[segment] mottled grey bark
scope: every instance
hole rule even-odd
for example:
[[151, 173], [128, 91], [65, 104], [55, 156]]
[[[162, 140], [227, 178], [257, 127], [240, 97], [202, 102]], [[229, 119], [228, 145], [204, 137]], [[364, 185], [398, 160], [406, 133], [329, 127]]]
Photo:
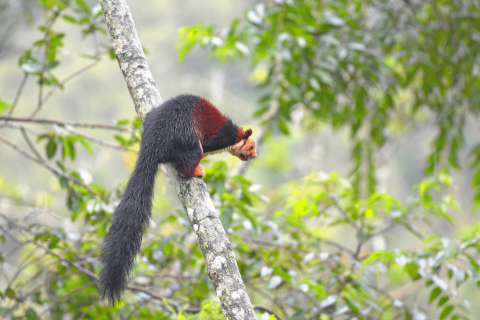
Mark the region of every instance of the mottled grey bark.
[[[211, 200], [206, 186], [202, 179], [197, 178], [185, 179], [171, 179], [181, 201], [193, 229], [197, 236], [207, 267], [207, 272], [215, 288], [216, 294], [219, 299], [226, 319], [256, 319], [255, 314], [239, 271], [235, 257], [235, 253]], [[178, 174], [170, 164], [164, 165], [170, 177]]]
[[[192, 227], [197, 236], [207, 267], [207, 271], [220, 301], [225, 318], [229, 320], [240, 319], [251, 320], [256, 319], [255, 314], [236, 263], [234, 251], [211, 200], [205, 183], [200, 178], [183, 179], [171, 165], [167, 164], [165, 167], [188, 217]], [[136, 112], [143, 121], [146, 113], [162, 103], [160, 94], [149, 68], [136, 32], [132, 15], [125, 0], [99, 0], [106, 18], [107, 24], [113, 43], [116, 56], [135, 105]]]
[[162, 102], [160, 93], [151, 73], [135, 28], [133, 17], [126, 1], [114, 0], [100, 0], [103, 12], [105, 16], [116, 57], [134, 103], [136, 112], [143, 121], [147, 112], [154, 108], [159, 106]]

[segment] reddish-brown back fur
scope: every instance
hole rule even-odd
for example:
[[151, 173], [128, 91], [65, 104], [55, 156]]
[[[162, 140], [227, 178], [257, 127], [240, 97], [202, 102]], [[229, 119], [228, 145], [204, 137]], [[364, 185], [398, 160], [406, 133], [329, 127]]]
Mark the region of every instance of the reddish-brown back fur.
[[192, 114], [192, 120], [193, 128], [195, 132], [199, 138], [202, 145], [207, 142], [211, 140], [216, 136], [219, 131], [228, 121], [227, 117], [222, 114], [207, 100], [203, 98], [200, 98], [201, 102], [193, 105]]

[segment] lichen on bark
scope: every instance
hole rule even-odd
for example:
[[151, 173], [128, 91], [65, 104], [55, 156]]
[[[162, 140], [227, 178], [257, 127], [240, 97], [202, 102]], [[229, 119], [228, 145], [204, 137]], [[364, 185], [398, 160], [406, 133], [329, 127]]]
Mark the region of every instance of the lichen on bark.
[[[174, 181], [174, 185], [193, 229], [199, 242], [207, 267], [207, 272], [215, 289], [216, 294], [221, 304], [226, 319], [256, 319], [252, 306], [238, 268], [233, 247], [230, 242], [211, 200], [205, 183], [200, 178], [182, 179]], [[175, 170], [172, 166], [168, 164], [164, 166], [169, 174], [177, 174]]]
[[[198, 240], [205, 259], [208, 274], [215, 289], [215, 293], [220, 301], [225, 318], [229, 320], [251, 320], [256, 319], [255, 314], [242, 279], [236, 262], [234, 250], [223, 227], [209, 195], [208, 190], [204, 182], [200, 178], [183, 179], [169, 163], [164, 165], [173, 184]], [[119, 65], [134, 103], [136, 112], [142, 120], [149, 111], [161, 105], [162, 100], [158, 89], [151, 73], [135, 28], [133, 18], [126, 0], [100, 0]]]
[[143, 52], [143, 48], [138, 37], [132, 15], [127, 3], [123, 0], [99, 0], [105, 16], [116, 57], [134, 103], [136, 112], [142, 120], [148, 111], [155, 107], [161, 106], [162, 100], [160, 94], [150, 70], [147, 61]]

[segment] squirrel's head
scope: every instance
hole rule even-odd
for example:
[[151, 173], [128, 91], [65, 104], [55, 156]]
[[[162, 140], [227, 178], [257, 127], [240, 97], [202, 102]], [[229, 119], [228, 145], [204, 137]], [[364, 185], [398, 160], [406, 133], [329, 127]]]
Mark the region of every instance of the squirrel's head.
[[255, 159], [257, 155], [255, 142], [249, 137], [252, 135], [252, 129], [249, 129], [245, 131], [244, 135], [240, 141], [234, 145], [230, 152], [233, 155], [244, 161]]

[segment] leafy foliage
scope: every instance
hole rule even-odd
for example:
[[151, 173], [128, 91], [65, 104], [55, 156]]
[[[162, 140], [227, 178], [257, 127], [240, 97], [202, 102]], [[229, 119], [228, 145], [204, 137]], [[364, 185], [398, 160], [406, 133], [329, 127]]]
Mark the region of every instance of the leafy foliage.
[[[234, 20], [226, 31], [219, 31], [199, 24], [181, 29], [179, 47], [181, 60], [196, 45], [209, 46], [210, 55], [224, 62], [248, 54], [252, 62], [253, 73], [259, 75], [261, 96], [258, 101], [257, 118], [278, 105], [277, 115], [274, 120], [280, 133], [289, 134], [289, 124], [292, 112], [299, 108], [305, 111], [304, 126], [309, 129], [327, 121], [335, 129], [348, 128], [352, 138], [353, 185], [357, 194], [369, 195], [375, 191], [375, 168], [378, 164], [373, 157], [374, 152], [406, 130], [432, 123], [438, 128], [438, 134], [432, 146], [432, 151], [426, 166], [426, 173], [431, 174], [442, 169], [461, 169], [458, 154], [465, 142], [464, 131], [466, 118], [479, 115], [480, 81], [478, 69], [479, 37], [480, 27], [475, 19], [480, 9], [473, 1], [402, 2], [396, 6], [389, 2], [367, 1], [329, 1], [311, 0], [285, 1], [262, 2], [245, 13], [244, 21]], [[478, 185], [474, 180], [473, 185], [480, 197]], [[239, 43], [244, 50], [238, 50]], [[475, 206], [480, 204], [477, 198]]]

